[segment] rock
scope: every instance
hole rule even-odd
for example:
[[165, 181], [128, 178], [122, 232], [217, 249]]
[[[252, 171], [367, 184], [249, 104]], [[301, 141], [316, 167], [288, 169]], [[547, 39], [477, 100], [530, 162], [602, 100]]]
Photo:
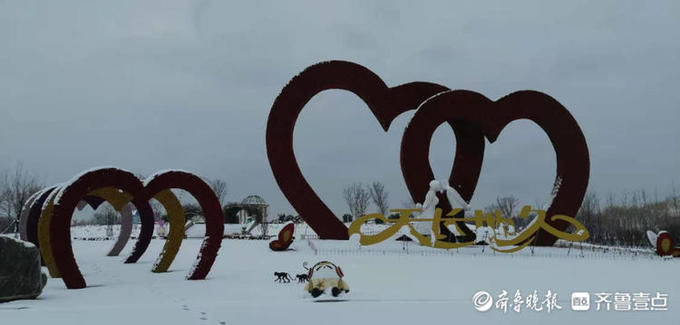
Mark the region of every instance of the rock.
[[42, 273], [40, 261], [40, 256], [39, 249], [32, 243], [20, 240], [7, 236], [0, 236], [0, 302], [3, 302], [20, 299], [32, 299], [38, 297], [46, 283], [47, 279], [46, 275]]

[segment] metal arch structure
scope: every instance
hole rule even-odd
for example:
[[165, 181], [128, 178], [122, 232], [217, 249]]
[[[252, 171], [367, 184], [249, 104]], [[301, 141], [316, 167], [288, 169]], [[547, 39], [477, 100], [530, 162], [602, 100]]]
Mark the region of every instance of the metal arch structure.
[[[61, 277], [69, 289], [82, 288], [87, 287], [75, 261], [70, 240], [70, 223], [74, 210], [89, 205], [95, 209], [103, 202], [108, 202], [122, 214], [132, 203], [140, 213], [142, 228], [139, 238], [130, 256], [126, 259], [126, 263], [134, 263], [141, 257], [150, 242], [154, 226], [153, 214], [149, 205], [150, 199], [156, 199], [164, 206], [170, 219], [171, 231], [160, 255], [154, 264], [152, 272], [166, 272], [177, 254], [184, 236], [184, 211], [179, 201], [170, 189], [175, 188], [186, 190], [195, 197], [206, 216], [206, 237], [197, 258], [187, 278], [191, 280], [204, 279], [213, 265], [220, 247], [224, 229], [222, 210], [215, 194], [209, 186], [197, 176], [187, 172], [175, 171], [162, 172], [150, 177], [142, 183], [136, 176], [129, 172], [113, 168], [102, 168], [83, 173], [68, 183], [47, 188], [34, 195], [30, 203], [30, 209], [24, 214], [25, 236], [35, 242], [39, 247], [51, 276], [55, 278]], [[117, 242], [125, 242], [129, 236], [121, 233]]]

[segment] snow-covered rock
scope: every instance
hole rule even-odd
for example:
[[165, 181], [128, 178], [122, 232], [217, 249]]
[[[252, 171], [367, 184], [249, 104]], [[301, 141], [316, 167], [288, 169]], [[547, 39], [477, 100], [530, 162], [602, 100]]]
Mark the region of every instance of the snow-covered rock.
[[41, 293], [47, 281], [46, 275], [41, 272], [40, 255], [38, 248], [30, 242], [20, 240], [7, 236], [0, 236], [0, 302], [22, 299], [32, 299], [38, 297]]

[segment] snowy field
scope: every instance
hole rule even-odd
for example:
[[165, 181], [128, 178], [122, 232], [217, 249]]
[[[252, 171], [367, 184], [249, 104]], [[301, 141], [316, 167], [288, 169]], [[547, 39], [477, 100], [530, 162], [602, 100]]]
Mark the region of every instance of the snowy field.
[[[478, 247], [447, 251], [424, 248], [392, 241], [369, 247], [359, 247], [356, 243], [345, 241], [313, 241], [297, 240], [288, 252], [271, 252], [265, 240], [224, 240], [220, 254], [207, 280], [190, 282], [184, 279], [199, 249], [201, 240], [186, 239], [169, 273], [151, 274], [150, 268], [165, 241], [156, 238], [137, 264], [122, 264], [123, 257], [132, 247], [130, 242], [120, 257], [104, 256], [114, 241], [73, 241], [75, 254], [88, 285], [87, 289], [67, 290], [60, 279], [50, 279], [40, 299], [0, 303], [0, 319], [3, 324], [329, 324], [415, 324], [435, 322], [439, 324], [488, 324], [492, 323], [535, 324], [653, 324], [662, 320], [674, 325], [680, 318], [680, 282], [678, 278], [679, 260], [663, 260], [652, 255], [560, 248], [537, 248], [533, 254], [527, 249], [515, 255], [500, 254]], [[273, 272], [304, 273], [303, 262], [314, 263], [327, 258], [342, 267], [352, 292], [341, 301], [317, 302], [304, 292], [302, 283], [274, 283]], [[571, 310], [570, 296], [573, 291], [624, 293], [644, 292], [669, 294], [668, 311], [613, 311], [596, 311], [576, 312]], [[523, 309], [518, 313], [509, 309], [507, 313], [495, 308], [481, 313], [473, 307], [472, 296], [481, 289], [497, 296], [503, 289], [509, 292], [511, 302], [516, 289], [524, 296], [536, 290], [542, 296], [549, 290], [558, 294], [557, 302], [563, 309], [550, 312]]]

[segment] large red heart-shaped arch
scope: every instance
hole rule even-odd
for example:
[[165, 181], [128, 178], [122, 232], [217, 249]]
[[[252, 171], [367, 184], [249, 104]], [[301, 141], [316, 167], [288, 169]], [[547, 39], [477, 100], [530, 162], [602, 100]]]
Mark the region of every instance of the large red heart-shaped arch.
[[139, 212], [142, 225], [137, 242], [130, 256], [126, 259], [125, 263], [134, 263], [139, 259], [147, 248], [152, 238], [154, 225], [153, 212], [149, 204], [149, 199], [140, 180], [129, 172], [113, 168], [103, 168], [86, 172], [78, 176], [69, 184], [65, 184], [56, 198], [50, 226], [50, 244], [55, 263], [67, 288], [86, 288], [86, 283], [76, 263], [71, 244], [70, 228], [72, 216], [80, 200], [95, 189], [105, 187], [113, 187], [124, 191], [133, 197], [132, 202]]
[[187, 278], [191, 280], [205, 279], [215, 261], [218, 252], [220, 248], [224, 232], [224, 219], [222, 209], [219, 201], [211, 187], [199, 177], [187, 172], [175, 170], [161, 172], [151, 176], [144, 182], [146, 194], [149, 198], [155, 197], [159, 193], [168, 189], [181, 189], [192, 195], [200, 205], [206, 222], [206, 234], [198, 256]]
[[55, 263], [68, 289], [85, 288], [86, 283], [76, 263], [71, 244], [70, 229], [72, 215], [80, 200], [97, 188], [111, 187], [119, 189], [131, 195], [133, 204], [139, 210], [142, 227], [137, 243], [130, 256], [126, 259], [126, 263], [134, 263], [139, 259], [148, 246], [153, 234], [154, 224], [153, 213], [148, 201], [161, 191], [173, 188], [183, 189], [190, 193], [198, 202], [203, 210], [206, 221], [206, 235], [195, 263], [187, 277], [189, 279], [205, 279], [214, 262], [221, 244], [224, 228], [222, 211], [218, 200], [211, 188], [200, 178], [187, 172], [179, 171], [167, 171], [158, 173], [149, 177], [144, 184], [132, 173], [114, 168], [102, 168], [86, 172], [78, 176], [69, 184], [63, 185], [55, 201], [50, 228], [50, 244]]
[[[328, 61], [311, 66], [292, 79], [284, 88], [275, 101], [269, 114], [266, 133], [266, 141], [268, 157], [274, 176], [280, 188], [290, 203], [310, 227], [323, 239], [348, 239], [348, 228], [336, 217], [317, 195], [305, 179], [298, 165], [293, 149], [293, 137], [295, 124], [301, 111], [311, 98], [324, 90], [337, 89], [350, 91], [362, 99], [367, 105], [382, 127], [386, 132], [394, 119], [403, 112], [417, 108], [424, 100], [449, 89], [441, 85], [425, 82], [413, 82], [390, 88], [375, 74], [367, 68], [354, 63], [343, 61]], [[459, 141], [460, 151], [483, 153], [484, 138], [480, 131], [466, 125], [453, 125], [457, 138], [466, 136], [466, 141]], [[468, 174], [475, 180], [461, 184], [464, 193], [472, 193], [481, 167], [481, 159], [474, 159], [480, 162], [478, 168], [473, 167], [474, 163], [467, 163]], [[454, 171], [461, 169], [455, 165], [459, 161], [457, 158], [454, 162]], [[418, 201], [425, 196], [420, 196], [413, 199]]]
[[[519, 91], [506, 96], [495, 102], [478, 93], [464, 90], [457, 90], [444, 93], [430, 99], [419, 108], [407, 127], [402, 139], [402, 161], [405, 167], [404, 174], [412, 194], [421, 195], [427, 187], [417, 175], [412, 175], [412, 170], [425, 170], [432, 175], [429, 163], [429, 144], [434, 130], [445, 121], [456, 121], [480, 127], [489, 141], [493, 143], [510, 122], [520, 119], [530, 119], [546, 132], [555, 150], [557, 165], [556, 177], [552, 191], [553, 199], [546, 213], [546, 222], [560, 231], [565, 231], [570, 224], [561, 220], [553, 221], [551, 217], [558, 214], [574, 217], [580, 207], [588, 185], [590, 163], [588, 148], [583, 134], [576, 121], [566, 108], [547, 94], [534, 91]], [[544, 231], [538, 231], [534, 245], [547, 246], [554, 244], [556, 237]], [[460, 166], [464, 171], [477, 166], [473, 158], [465, 159], [461, 157]], [[420, 161], [412, 159], [419, 156]], [[465, 191], [461, 195], [469, 195]], [[457, 160], [459, 152], [457, 148]]]
[[40, 191], [36, 193], [36, 196], [28, 209], [28, 213], [26, 215], [26, 240], [32, 243], [38, 247], [40, 247], [38, 236], [38, 224], [43, 205], [45, 201], [51, 192], [55, 190], [59, 186], [51, 186]]

